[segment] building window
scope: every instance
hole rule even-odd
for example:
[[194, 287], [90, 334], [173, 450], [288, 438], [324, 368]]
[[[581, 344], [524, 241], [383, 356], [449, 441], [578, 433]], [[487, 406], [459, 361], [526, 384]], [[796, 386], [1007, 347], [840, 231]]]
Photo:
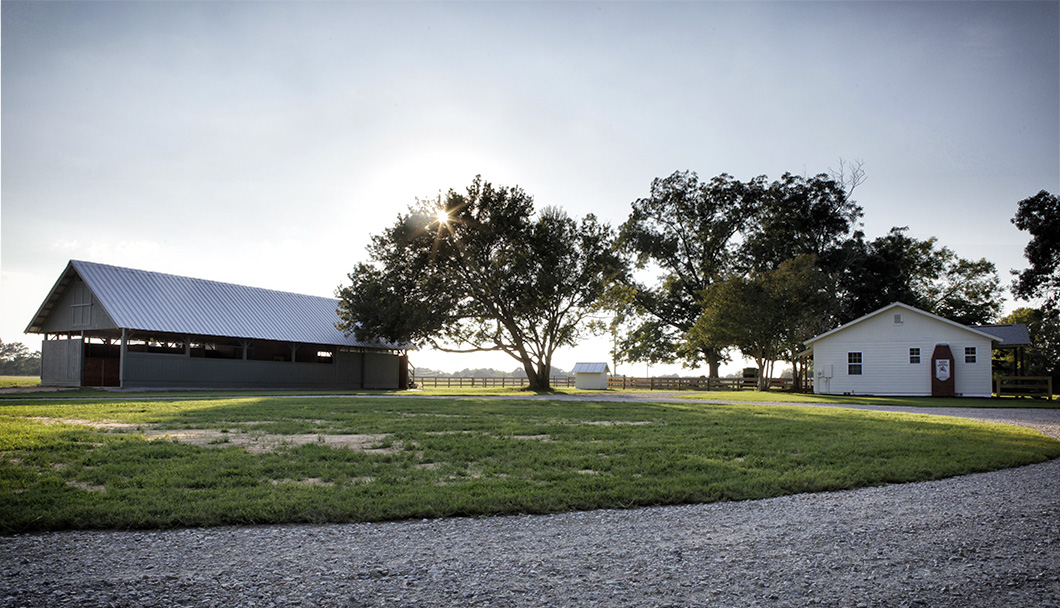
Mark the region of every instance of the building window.
[[976, 347], [965, 347], [965, 363], [973, 364], [977, 362], [977, 356]]
[[848, 352], [848, 375], [862, 375], [862, 352]]
[[894, 314], [893, 319], [893, 321], [895, 325], [899, 325], [903, 324], [903, 319], [901, 314], [900, 313], [898, 314]]
[[921, 355], [920, 348], [909, 348], [909, 364], [921, 364]]

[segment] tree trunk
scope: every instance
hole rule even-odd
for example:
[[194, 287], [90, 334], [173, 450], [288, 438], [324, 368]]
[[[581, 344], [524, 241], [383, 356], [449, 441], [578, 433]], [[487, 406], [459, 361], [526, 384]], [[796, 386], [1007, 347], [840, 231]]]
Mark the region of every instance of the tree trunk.
[[758, 366], [757, 391], [767, 391], [768, 389], [769, 377], [771, 372], [768, 368], [768, 361], [761, 359], [755, 359]]
[[532, 362], [528, 360], [523, 360], [523, 366], [528, 378], [528, 386], [530, 390], [539, 391], [546, 391], [550, 390], [550, 379], [548, 373], [541, 374], [539, 369], [535, 368]]
[[715, 351], [707, 351], [705, 354], [708, 365], [709, 373], [709, 378], [718, 378], [720, 373], [720, 354]]

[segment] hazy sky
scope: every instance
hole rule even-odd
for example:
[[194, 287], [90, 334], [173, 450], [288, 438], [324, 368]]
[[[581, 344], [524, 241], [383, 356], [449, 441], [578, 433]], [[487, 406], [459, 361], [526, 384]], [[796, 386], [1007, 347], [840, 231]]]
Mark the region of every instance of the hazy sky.
[[[1023, 268], [1027, 236], [1010, 225], [1018, 201], [1043, 189], [1060, 193], [1060, 2], [435, 2], [116, 2], [35, 3], [2, 1], [2, 183], [0, 195], [0, 339], [39, 346], [39, 338], [21, 333], [70, 258], [330, 297], [356, 262], [364, 259], [368, 237], [385, 229], [414, 199], [466, 187], [477, 173], [497, 184], [522, 186], [542, 205], [559, 205], [576, 217], [592, 212], [617, 226], [654, 178], [689, 169], [708, 179], [725, 171], [739, 179], [826, 171], [841, 159], [864, 159], [868, 179], [854, 194], [865, 211], [864, 230], [871, 239], [901, 225], [917, 238], [935, 237], [963, 257], [993, 260], [1007, 285], [1010, 269]], [[482, 366], [511, 370], [518, 363], [502, 355], [449, 357], [419, 352], [413, 364], [451, 370]], [[556, 357], [558, 367], [607, 359], [607, 343], [598, 340]]]

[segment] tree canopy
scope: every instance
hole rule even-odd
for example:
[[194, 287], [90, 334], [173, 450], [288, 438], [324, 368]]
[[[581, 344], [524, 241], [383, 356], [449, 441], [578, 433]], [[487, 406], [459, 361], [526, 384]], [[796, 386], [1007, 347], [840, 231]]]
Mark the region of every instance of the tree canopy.
[[585, 322], [622, 266], [611, 248], [612, 230], [590, 215], [577, 222], [555, 206], [535, 212], [532, 197], [518, 187], [496, 187], [478, 176], [463, 194], [452, 190], [434, 200], [418, 201], [388, 229], [371, 239], [368, 262], [358, 264], [348, 276], [351, 283], [338, 289], [340, 328], [362, 339], [385, 339], [453, 352], [502, 351], [520, 362], [533, 389], [548, 389], [553, 352], [559, 347], [573, 344], [595, 325]]
[[[994, 264], [984, 259], [966, 260], [931, 238], [922, 241], [907, 235], [907, 228], [893, 228], [888, 234], [868, 241], [859, 228], [863, 210], [850, 195], [865, 178], [863, 163], [840, 163], [840, 171], [808, 177], [787, 173], [774, 182], [761, 175], [743, 183], [724, 173], [706, 182], [692, 172], [680, 172], [653, 181], [649, 196], [633, 201], [631, 214], [619, 231], [618, 248], [638, 272], [629, 273], [614, 299], [615, 326], [626, 330], [616, 340], [618, 355], [626, 361], [681, 362], [690, 367], [706, 361], [714, 377], [729, 348], [736, 348], [759, 363], [780, 359], [793, 360], [802, 340], [895, 302], [902, 302], [964, 324], [990, 323], [1000, 314], [1002, 289]], [[1042, 201], [1036, 200], [1035, 213], [1041, 216]], [[1042, 226], [1047, 222], [1034, 218], [1029, 225]], [[644, 276], [656, 272], [654, 283]]]
[[703, 312], [686, 337], [692, 343], [726, 344], [737, 347], [744, 355], [754, 359], [759, 369], [759, 390], [765, 390], [772, 375], [772, 363], [781, 359], [794, 361], [804, 339], [826, 329], [819, 323], [822, 316], [826, 317], [832, 296], [826, 288], [827, 281], [812, 255], [805, 254], [781, 263], [778, 268], [749, 275], [735, 275], [712, 286], [704, 292], [701, 302]]
[[785, 262], [805, 254], [822, 261], [849, 236], [862, 212], [839, 181], [825, 174], [808, 177], [786, 174], [772, 183], [764, 175], [742, 182], [725, 173], [705, 182], [692, 172], [677, 172], [666, 178], [653, 180], [649, 196], [633, 202], [630, 218], [621, 226], [618, 242], [621, 250], [640, 270], [662, 272], [655, 284], [629, 279], [625, 300], [620, 300], [618, 320], [630, 326], [618, 349], [626, 359], [659, 362], [683, 361], [689, 367], [706, 360], [712, 377], [717, 375], [727, 344], [712, 339], [720, 334], [700, 331], [696, 340], [688, 340], [688, 334], [703, 313], [703, 295], [720, 281], [778, 269]]
[[843, 245], [840, 257], [842, 264], [836, 275], [840, 308], [838, 322], [845, 323], [897, 301], [916, 307], [963, 324], [990, 323], [999, 315], [1001, 307], [1001, 289], [995, 266], [985, 259], [969, 260], [961, 258], [948, 248], [938, 246], [937, 239], [918, 240], [906, 234], [907, 227], [895, 227], [886, 235], [867, 243], [860, 232]]
[[1036, 195], [1020, 201], [1017, 212], [1012, 221], [1019, 229], [1029, 232], [1032, 238], [1025, 249], [1025, 255], [1031, 267], [1017, 273], [1013, 286], [1013, 291], [1016, 296], [1025, 299], [1040, 297], [1044, 299], [1047, 306], [1055, 308], [1060, 302], [1060, 197], [1043, 190]]

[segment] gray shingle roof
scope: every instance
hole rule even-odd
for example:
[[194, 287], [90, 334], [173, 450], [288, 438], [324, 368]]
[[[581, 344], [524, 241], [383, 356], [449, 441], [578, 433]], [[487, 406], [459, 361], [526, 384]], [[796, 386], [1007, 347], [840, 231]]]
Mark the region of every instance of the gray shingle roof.
[[988, 325], [970, 326], [973, 328], [997, 337], [1000, 341], [999, 347], [1027, 346], [1031, 344], [1028, 328], [1025, 324], [1002, 324], [998, 325]]
[[[360, 342], [336, 328], [338, 299], [305, 295], [74, 260], [70, 262], [66, 272], [75, 271], [87, 285], [118, 328], [144, 331], [342, 346], [398, 349], [400, 345]], [[38, 331], [50, 310], [47, 300], [26, 331]], [[48, 299], [56, 297], [55, 291], [64, 287], [61, 279]]]

